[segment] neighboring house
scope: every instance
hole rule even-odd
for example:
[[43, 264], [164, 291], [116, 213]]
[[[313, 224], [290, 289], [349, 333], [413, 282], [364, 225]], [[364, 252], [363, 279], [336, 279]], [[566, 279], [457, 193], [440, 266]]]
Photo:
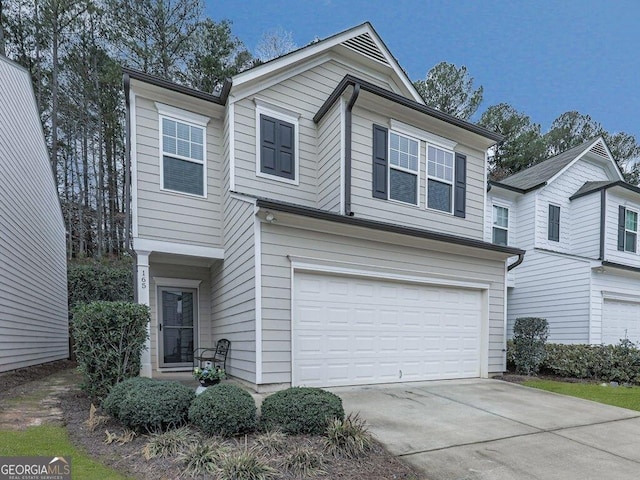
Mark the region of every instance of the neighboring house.
[[68, 325], [65, 228], [30, 76], [28, 71], [0, 54], [0, 372], [68, 358], [69, 334]]
[[505, 281], [508, 258], [523, 254], [521, 250], [484, 241], [487, 148], [501, 139], [499, 135], [428, 107], [368, 22], [237, 75], [215, 95], [198, 92], [133, 70], [125, 70], [131, 150], [133, 247], [138, 261], [137, 300], [152, 307], [149, 348], [143, 359], [142, 374], [161, 378], [191, 369], [193, 348], [211, 346], [222, 337], [231, 341], [227, 372], [262, 392], [292, 385], [330, 386], [485, 376], [505, 370]]
[[626, 182], [603, 139], [598, 137], [498, 182], [490, 182], [486, 214], [488, 221], [484, 239], [503, 245], [515, 246], [527, 250], [524, 262], [508, 276], [508, 329], [510, 334], [516, 317], [545, 317], [549, 323], [549, 341], [565, 343], [615, 344], [625, 337], [635, 342], [640, 341], [640, 252], [638, 244], [638, 215], [640, 211], [640, 189]]

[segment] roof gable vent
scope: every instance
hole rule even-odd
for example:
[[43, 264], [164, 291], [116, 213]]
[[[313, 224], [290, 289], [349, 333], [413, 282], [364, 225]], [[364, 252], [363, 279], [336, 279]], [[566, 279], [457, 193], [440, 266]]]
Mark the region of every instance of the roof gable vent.
[[342, 42], [342, 45], [366, 57], [381, 63], [387, 66], [390, 66], [383, 52], [379, 48], [371, 36], [367, 32]]
[[608, 159], [610, 158], [606, 149], [604, 145], [601, 141], [599, 141], [591, 147], [590, 152], [591, 153], [598, 155], [604, 158]]

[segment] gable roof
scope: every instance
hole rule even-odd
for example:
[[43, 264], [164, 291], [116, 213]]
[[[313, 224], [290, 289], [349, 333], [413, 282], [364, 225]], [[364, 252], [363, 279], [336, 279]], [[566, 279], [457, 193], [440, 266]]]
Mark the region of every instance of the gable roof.
[[363, 56], [393, 71], [401, 83], [416, 102], [424, 104], [424, 101], [415, 88], [412, 82], [370, 23], [366, 22], [316, 42], [310, 44], [254, 67], [238, 74], [233, 77], [233, 86], [236, 87], [262, 76], [270, 74], [290, 67], [296, 63], [321, 54], [333, 48], [340, 46]]
[[599, 181], [587, 182], [570, 197], [570, 201], [589, 194], [615, 187], [619, 187], [636, 193], [640, 193], [640, 189], [639, 187], [621, 180], [615, 181]]
[[510, 190], [516, 191], [520, 193], [526, 193], [544, 186], [574, 162], [580, 158], [586, 153], [591, 152], [603, 158], [613, 161], [617, 168], [619, 180], [621, 180], [622, 176], [618, 166], [613, 159], [602, 137], [600, 136], [588, 140], [579, 145], [510, 176], [500, 181], [496, 182], [492, 181], [490, 184]]

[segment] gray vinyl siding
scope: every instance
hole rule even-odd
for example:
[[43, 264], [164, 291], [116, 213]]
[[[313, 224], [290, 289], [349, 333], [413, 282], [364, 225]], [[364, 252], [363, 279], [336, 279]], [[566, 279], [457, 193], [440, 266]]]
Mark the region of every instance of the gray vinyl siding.
[[[417, 275], [441, 275], [467, 279], [474, 278], [490, 284], [489, 299], [489, 372], [500, 372], [504, 370], [503, 338], [504, 322], [504, 262], [482, 258], [481, 254], [474, 257], [404, 246], [361, 238], [327, 233], [332, 224], [326, 224], [323, 232], [287, 227], [283, 225], [262, 224], [262, 277], [263, 383], [287, 383], [291, 381], [291, 264], [288, 256], [314, 258], [328, 261], [345, 262], [360, 269], [373, 268], [385, 268], [394, 269], [398, 272], [407, 271]], [[376, 232], [369, 232], [372, 237]]]
[[198, 290], [198, 308], [197, 345], [193, 348], [206, 347], [212, 345], [211, 326], [211, 300], [210, 269], [204, 262], [201, 266], [193, 265], [182, 265], [155, 263], [151, 258], [149, 268], [150, 288], [149, 292], [151, 317], [150, 330], [151, 353], [153, 377], [157, 376], [160, 359], [158, 350], [159, 334], [158, 303], [157, 295], [158, 289], [154, 277], [196, 280], [201, 281]]
[[[588, 181], [608, 180], [608, 175], [603, 167], [581, 159], [573, 165], [558, 178], [545, 187], [538, 191], [536, 223], [536, 232], [537, 236], [536, 247], [538, 247], [571, 254], [575, 253], [573, 249], [572, 240], [574, 234], [572, 230], [575, 217], [571, 212], [571, 203], [569, 198]], [[560, 241], [558, 242], [548, 240], [548, 208], [549, 204], [560, 206]]]
[[[454, 150], [467, 156], [466, 208], [466, 214], [464, 218], [426, 208], [426, 143], [420, 140], [420, 154], [418, 202], [417, 206], [389, 200], [374, 198], [372, 194], [372, 130], [374, 124], [388, 126], [391, 117], [361, 108], [357, 106], [353, 109], [352, 176], [352, 210], [358, 217], [394, 223], [478, 239], [483, 239], [485, 227], [483, 223], [485, 206], [484, 191], [485, 187], [484, 178], [485, 161], [483, 152], [458, 145]], [[395, 114], [393, 117], [406, 123], [411, 122]]]
[[341, 177], [342, 143], [341, 102], [337, 102], [320, 123], [318, 127], [318, 195], [317, 206], [322, 209], [336, 212], [340, 212]]
[[[636, 253], [621, 251], [617, 249], [617, 241], [618, 235], [617, 231], [619, 206], [621, 205], [628, 209], [638, 212], [640, 220], [640, 203], [637, 199], [639, 195], [628, 192], [614, 191], [610, 189], [607, 191], [606, 212], [606, 223], [605, 260], [613, 262], [623, 264], [635, 267], [640, 267], [640, 243], [637, 244]], [[639, 231], [636, 238], [640, 240], [640, 233]]]
[[514, 320], [520, 317], [545, 317], [549, 323], [549, 341], [560, 343], [587, 343], [589, 339], [590, 283], [590, 261], [568, 256], [531, 250], [526, 253], [524, 262], [517, 268], [516, 287], [508, 290], [508, 335], [512, 337]]
[[[597, 259], [600, 252], [600, 227], [601, 199], [600, 192], [578, 198], [571, 201], [570, 212], [572, 227], [572, 252], [576, 255]], [[617, 225], [617, 218], [614, 224]]]
[[27, 71], [0, 56], [0, 161], [0, 372], [68, 358], [68, 325], [65, 228], [30, 78]]
[[[318, 158], [319, 150], [317, 125], [312, 121], [315, 114], [346, 74], [360, 75], [386, 88], [390, 88], [388, 84], [376, 79], [372, 79], [362, 72], [358, 71], [356, 66], [347, 67], [341, 63], [330, 60], [261, 91], [250, 97], [235, 102], [235, 171], [236, 191], [299, 204], [310, 207], [316, 207], [319, 198], [318, 183]], [[297, 138], [299, 153], [299, 184], [295, 185], [256, 175], [256, 107], [253, 97], [295, 112], [299, 117], [299, 130]]]
[[192, 105], [181, 105], [175, 96], [147, 95], [136, 97], [136, 128], [137, 200], [138, 236], [142, 238], [213, 247], [219, 247], [222, 243], [221, 214], [222, 192], [222, 121], [211, 117], [207, 127], [206, 147], [207, 163], [207, 198], [202, 198], [161, 190], [160, 179], [159, 115], [154, 103], [155, 101], [210, 117], [211, 112], [207, 112], [207, 104], [203, 102], [199, 109], [195, 110]]
[[254, 204], [230, 197], [226, 205], [224, 218], [225, 238], [225, 260], [212, 266], [212, 335], [215, 340], [226, 338], [232, 342], [227, 365], [229, 374], [252, 383], [256, 381], [255, 304], [255, 265]]

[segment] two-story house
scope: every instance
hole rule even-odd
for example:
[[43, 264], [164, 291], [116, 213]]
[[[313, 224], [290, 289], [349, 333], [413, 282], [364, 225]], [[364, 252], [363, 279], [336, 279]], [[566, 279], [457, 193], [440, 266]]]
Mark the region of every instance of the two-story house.
[[427, 107], [371, 25], [366, 23], [234, 76], [216, 95], [195, 91], [133, 70], [125, 70], [132, 180], [132, 233], [137, 265], [137, 300], [151, 306], [150, 341], [143, 360], [143, 375], [161, 377], [190, 369], [193, 348], [211, 346], [222, 337], [232, 341], [226, 372], [261, 391], [293, 385], [331, 386], [487, 376], [504, 370], [506, 264], [523, 254], [522, 250], [485, 241], [486, 149], [502, 138], [498, 134]]
[[564, 343], [614, 344], [625, 338], [640, 342], [640, 252], [638, 244], [638, 215], [640, 211], [640, 189], [626, 182], [603, 139], [598, 137], [498, 182], [491, 182], [487, 202], [485, 239], [496, 244], [515, 246], [527, 252], [523, 263], [508, 276], [508, 331], [511, 332], [515, 318], [530, 316], [547, 318], [549, 325], [549, 341]]

